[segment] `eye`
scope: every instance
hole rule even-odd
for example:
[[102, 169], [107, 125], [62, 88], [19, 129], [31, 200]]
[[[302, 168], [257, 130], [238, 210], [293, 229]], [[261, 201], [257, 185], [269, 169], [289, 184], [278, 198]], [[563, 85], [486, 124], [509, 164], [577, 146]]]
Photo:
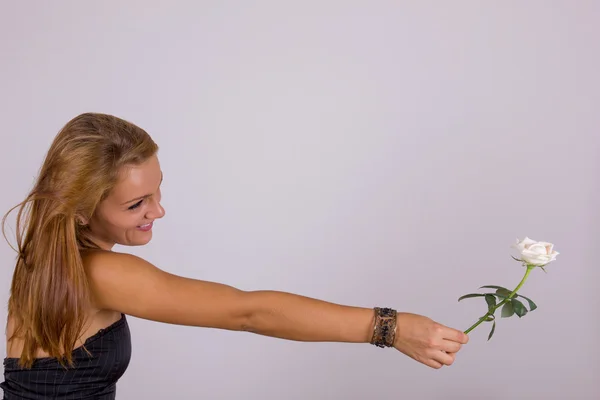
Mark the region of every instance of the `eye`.
[[140, 201], [136, 203], [129, 207], [128, 206], [128, 210], [133, 210], [137, 208], [142, 204], [143, 200], [140, 200]]

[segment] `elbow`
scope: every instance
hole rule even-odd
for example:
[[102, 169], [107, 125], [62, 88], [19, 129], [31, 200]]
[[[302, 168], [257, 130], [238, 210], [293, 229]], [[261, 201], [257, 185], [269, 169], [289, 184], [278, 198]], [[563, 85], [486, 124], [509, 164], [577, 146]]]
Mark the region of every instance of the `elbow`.
[[266, 320], [268, 320], [271, 313], [268, 308], [264, 305], [266, 296], [264, 291], [256, 291], [252, 292], [242, 292], [241, 306], [238, 315], [238, 321], [237, 325], [240, 331], [248, 332], [258, 334], [265, 334], [266, 327], [268, 324]]
[[257, 330], [255, 324], [255, 319], [256, 314], [255, 307], [253, 307], [253, 297], [252, 292], [242, 291], [239, 294], [239, 302], [240, 306], [234, 312], [235, 316], [234, 317], [234, 330], [246, 332], [257, 333]]
[[248, 319], [244, 321], [239, 325], [239, 330], [244, 332], [257, 333], [259, 332], [254, 328], [249, 319]]

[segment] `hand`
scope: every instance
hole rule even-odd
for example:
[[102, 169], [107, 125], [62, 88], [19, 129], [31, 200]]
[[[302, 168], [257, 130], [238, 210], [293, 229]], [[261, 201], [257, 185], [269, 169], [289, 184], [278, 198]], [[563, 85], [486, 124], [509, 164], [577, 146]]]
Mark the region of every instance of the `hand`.
[[438, 369], [445, 365], [450, 365], [454, 362], [457, 352], [461, 349], [462, 345], [468, 343], [468, 336], [461, 331], [447, 327], [434, 321], [427, 317], [415, 314], [398, 312], [397, 317], [397, 329], [394, 343], [394, 347], [401, 352], [419, 362], [433, 368]]

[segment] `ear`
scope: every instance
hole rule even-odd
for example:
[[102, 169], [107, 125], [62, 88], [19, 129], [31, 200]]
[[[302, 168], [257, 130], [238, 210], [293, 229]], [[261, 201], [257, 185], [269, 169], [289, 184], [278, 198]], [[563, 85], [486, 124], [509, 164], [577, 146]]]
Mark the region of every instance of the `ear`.
[[86, 226], [89, 222], [90, 221], [86, 218], [78, 215], [77, 217], [76, 215], [76, 223], [80, 226]]

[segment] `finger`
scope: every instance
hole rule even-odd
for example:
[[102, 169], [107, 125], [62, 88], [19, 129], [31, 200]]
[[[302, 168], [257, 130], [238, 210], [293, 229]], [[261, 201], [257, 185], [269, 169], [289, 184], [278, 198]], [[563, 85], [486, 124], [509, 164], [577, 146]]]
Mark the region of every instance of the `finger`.
[[446, 327], [446, 331], [444, 333], [444, 339], [445, 339], [464, 344], [468, 343], [469, 337], [463, 332], [462, 331], [451, 328]]
[[432, 358], [435, 361], [443, 365], [451, 365], [454, 361], [456, 356], [455, 353], [447, 353], [443, 351], [438, 351], [436, 352], [435, 352]]
[[433, 359], [428, 359], [422, 363], [434, 369], [438, 369], [442, 368], [443, 364]]
[[455, 353], [459, 351], [461, 349], [462, 345], [461, 343], [449, 340], [443, 340], [441, 346], [441, 350], [445, 351], [449, 353]]
[[451, 365], [455, 362], [457, 354], [455, 353], [446, 353], [451, 357], [451, 361], [450, 364], [447, 365]]

